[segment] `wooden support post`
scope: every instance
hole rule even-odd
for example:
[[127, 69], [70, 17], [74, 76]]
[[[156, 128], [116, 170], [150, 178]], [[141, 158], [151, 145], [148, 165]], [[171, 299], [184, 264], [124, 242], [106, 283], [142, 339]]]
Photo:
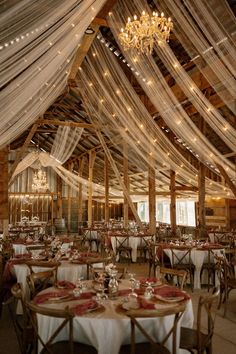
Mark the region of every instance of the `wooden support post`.
[[53, 199], [54, 195], [55, 194], [51, 193], [51, 199], [50, 197], [51, 207], [51, 227], [53, 225], [54, 213], [54, 197]]
[[[127, 155], [128, 157], [128, 150], [127, 145], [125, 142], [123, 148], [124, 153], [123, 162], [124, 183], [124, 184], [126, 188], [128, 192], [129, 190], [129, 185], [128, 166], [128, 160]], [[128, 201], [124, 193], [123, 213], [123, 219], [124, 217], [123, 224], [124, 228], [128, 228], [128, 224], [129, 220], [128, 213], [129, 208]]]
[[[71, 197], [72, 189], [70, 185], [68, 183], [68, 205], [67, 222], [67, 230], [70, 234], [71, 230]], [[74, 163], [70, 163], [69, 166], [69, 171], [72, 172]]]
[[199, 207], [199, 218], [198, 222], [199, 232], [199, 237], [205, 237], [206, 226], [205, 209], [205, 171], [206, 169], [204, 165], [200, 162], [199, 165], [198, 184], [199, 193], [198, 191]]
[[171, 228], [173, 235], [176, 235], [176, 191], [175, 180], [176, 176], [175, 171], [171, 170], [170, 173], [170, 216]]
[[[82, 226], [81, 224], [83, 217], [83, 201], [82, 188], [82, 183], [79, 183], [78, 200], [78, 225], [81, 226]], [[85, 156], [84, 156], [80, 159], [79, 164], [79, 176], [82, 177], [84, 167], [85, 163]]]
[[62, 180], [60, 176], [58, 174], [57, 177], [57, 210], [56, 217], [59, 219], [63, 218], [62, 217]]
[[8, 147], [6, 147], [1, 150], [0, 151], [0, 233], [2, 230], [3, 234], [3, 238], [5, 239], [8, 235], [8, 226], [9, 222], [8, 207]]
[[107, 146], [105, 141], [100, 131], [101, 130], [96, 130], [99, 140], [107, 156], [113, 170], [125, 194], [128, 201], [130, 207], [134, 215], [136, 221], [140, 228], [141, 229], [143, 229], [143, 225], [140, 219], [136, 209], [134, 205], [127, 189], [121, 177], [118, 169]]
[[109, 164], [107, 156], [105, 154], [104, 159], [104, 175], [105, 193], [105, 222], [108, 223], [109, 221], [109, 173], [108, 168]]
[[92, 184], [93, 180], [93, 168], [96, 155], [96, 152], [94, 151], [90, 151], [89, 154], [89, 183], [88, 200], [88, 227], [91, 227], [93, 222], [93, 215], [92, 200], [93, 188]]
[[148, 176], [149, 194], [149, 231], [153, 234], [157, 233], [156, 232], [156, 203], [155, 184], [155, 171], [154, 167], [149, 166], [148, 172]]

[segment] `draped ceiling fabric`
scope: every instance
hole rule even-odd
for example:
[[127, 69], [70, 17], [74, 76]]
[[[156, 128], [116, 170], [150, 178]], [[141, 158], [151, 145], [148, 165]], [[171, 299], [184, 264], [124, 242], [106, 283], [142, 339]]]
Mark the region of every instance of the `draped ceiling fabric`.
[[[75, 54], [85, 30], [107, 0], [21, 0], [0, 14], [0, 106], [2, 117], [0, 124], [0, 148], [8, 144], [35, 122], [64, 90]], [[129, 145], [129, 159], [146, 170], [148, 163], [164, 176], [169, 175], [170, 168], [176, 172], [179, 182], [194, 187], [198, 185], [198, 172], [171, 143], [150, 115], [142, 103], [111, 52], [104, 45], [104, 40], [100, 34], [100, 42], [96, 40], [86, 59], [78, 76], [84, 84], [80, 92], [92, 122], [99, 122], [103, 127], [103, 131], [123, 155], [123, 141]], [[235, 113], [236, 84], [235, 79], [236, 68], [235, 59], [236, 55], [235, 40], [236, 26], [235, 19], [225, 1], [207, 0], [165, 0], [162, 4], [174, 20], [174, 32], [193, 61], [231, 111]], [[218, 173], [217, 164], [223, 165], [230, 178], [235, 181], [235, 165], [219, 152], [193, 122], [167, 84], [153, 57], [127, 51], [123, 53], [136, 78], [162, 118], [181, 141], [188, 145], [191, 153], [209, 168]], [[224, 142], [232, 152], [236, 152], [236, 131], [202, 93], [185, 70], [181, 66], [170, 47], [166, 44], [155, 48], [157, 54], [191, 103], [207, 123]], [[39, 159], [42, 166], [50, 166], [72, 187], [77, 189], [81, 182], [86, 188], [89, 182], [66, 170], [62, 165], [69, 157], [78, 143], [82, 133], [82, 129], [71, 129], [59, 127], [50, 155], [46, 153], [30, 153], [18, 165], [13, 178]], [[118, 44], [117, 35], [129, 16], [138, 15], [144, 10], [151, 11], [144, 0], [119, 0], [107, 20]], [[232, 197], [232, 193], [225, 185], [206, 179], [206, 192], [214, 196]], [[104, 187], [93, 184], [97, 193], [104, 194]], [[111, 191], [115, 195], [121, 194], [118, 190]]]
[[[66, 162], [73, 152], [75, 148], [78, 143], [83, 131], [83, 128], [59, 127], [51, 150], [51, 155], [45, 152], [35, 151], [31, 152], [24, 157], [17, 166], [16, 170], [14, 172], [10, 182], [11, 183], [17, 175], [21, 173], [29, 167], [34, 167], [33, 166], [38, 160], [43, 167], [51, 167], [64, 181], [74, 189], [78, 192], [81, 183], [83, 188], [82, 190], [84, 199], [88, 198], [87, 197], [87, 190], [90, 182], [74, 173], [67, 170], [67, 169], [61, 165]], [[93, 191], [93, 196], [104, 195], [105, 191], [104, 187], [94, 183], [92, 183]], [[110, 193], [113, 195], [121, 196], [121, 192], [111, 188]]]
[[[197, 171], [182, 155], [173, 145], [154, 121], [146, 109], [122, 70], [115, 57], [106, 46], [102, 45], [100, 41], [96, 40], [93, 45], [78, 73], [78, 78], [82, 83], [80, 93], [83, 98], [83, 102], [88, 111], [92, 121], [103, 127], [104, 132], [114, 143], [119, 150], [123, 153], [123, 146], [122, 142], [127, 142], [129, 153], [127, 157], [132, 160], [132, 155], [138, 155], [146, 165], [146, 170], [148, 163], [158, 169], [166, 170], [168, 174], [170, 169], [175, 170], [182, 183], [194, 186], [198, 186]], [[229, 189], [222, 185], [206, 180], [207, 193], [218, 195], [231, 195]], [[117, 143], [117, 136], [122, 138]]]
[[[231, 179], [235, 179], [235, 165], [232, 163], [213, 146], [207, 138], [199, 129], [188, 115], [170, 88], [152, 56], [138, 54], [133, 51], [125, 51], [120, 47], [127, 61], [137, 75], [136, 78], [155, 107], [161, 116], [167, 124], [179, 138], [190, 146], [191, 150], [200, 161], [217, 172], [216, 164], [223, 165]], [[168, 44], [161, 44], [156, 50], [160, 57], [166, 65], [168, 69], [171, 69], [171, 73], [176, 73], [175, 78], [177, 79], [184, 91], [191, 99], [191, 101], [207, 122], [214, 130], [227, 144], [235, 152], [235, 129], [229, 125], [221, 115], [201, 93], [201, 92], [184, 71], [179, 64], [176, 59]], [[124, 27], [128, 17], [131, 17], [134, 13], [138, 15], [144, 10], [148, 10], [146, 2], [139, 0], [132, 2], [128, 2], [124, 0], [120, 0], [108, 17], [108, 22], [115, 37], [119, 43], [118, 36], [121, 27]], [[188, 89], [183, 86], [188, 85]]]
[[0, 128], [0, 149], [8, 144], [28, 128], [55, 100], [62, 92], [66, 86], [68, 77], [74, 56], [86, 29], [107, 0], [39, 0], [22, 0], [0, 14], [0, 109], [1, 113]]
[[[174, 32], [176, 36], [193, 61], [223, 101], [233, 113], [236, 113], [235, 105], [233, 103], [235, 99], [236, 93], [235, 71], [236, 67], [235, 62], [235, 44], [236, 26], [235, 17], [231, 11], [226, 1], [206, 0], [195, 1], [167, 0], [161, 4], [166, 12], [170, 13], [175, 24], [174, 28]], [[156, 0], [153, 1], [157, 4]]]

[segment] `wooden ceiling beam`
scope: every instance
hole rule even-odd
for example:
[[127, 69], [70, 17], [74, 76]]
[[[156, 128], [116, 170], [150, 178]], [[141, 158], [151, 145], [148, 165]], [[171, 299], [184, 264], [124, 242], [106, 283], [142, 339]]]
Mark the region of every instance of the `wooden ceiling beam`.
[[68, 79], [68, 84], [74, 86], [76, 78], [77, 73], [85, 57], [91, 46], [93, 41], [96, 36], [99, 29], [99, 24], [97, 24], [91, 23], [90, 27], [92, 31], [95, 31], [91, 34], [87, 34], [85, 33], [81, 44], [75, 56]]
[[100, 25], [101, 26], [105, 26], [107, 27], [108, 25], [105, 19], [109, 11], [110, 11], [117, 1], [118, 0], [108, 0], [104, 5], [96, 17], [91, 23], [89, 27], [92, 31], [94, 33], [89, 34], [85, 33], [83, 37], [82, 42], [75, 56], [68, 79], [68, 84], [72, 86], [77, 83], [76, 82], [76, 77], [78, 70], [81, 65], [95, 38], [99, 30]]
[[70, 121], [64, 121], [53, 119], [54, 120], [46, 119], [41, 119], [36, 123], [39, 125], [44, 125], [48, 124], [49, 125], [62, 126], [79, 127], [89, 129], [95, 129], [95, 127], [93, 124], [89, 123], [85, 123]]

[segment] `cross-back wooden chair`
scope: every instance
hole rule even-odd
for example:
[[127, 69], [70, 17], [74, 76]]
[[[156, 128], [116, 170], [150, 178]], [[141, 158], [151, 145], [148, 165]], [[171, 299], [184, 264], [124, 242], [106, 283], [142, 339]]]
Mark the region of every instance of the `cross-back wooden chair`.
[[189, 247], [183, 248], [185, 247], [177, 248], [172, 247], [171, 249], [172, 267], [174, 269], [181, 269], [186, 270], [189, 276], [191, 289], [193, 290], [194, 280], [193, 282], [194, 276], [194, 270], [195, 268], [191, 258], [191, 248]]
[[164, 277], [164, 280], [173, 285], [177, 285], [182, 291], [186, 283], [187, 277], [187, 271], [183, 269], [176, 269], [170, 268], [160, 267], [160, 275], [162, 275], [162, 280]]
[[[200, 296], [198, 304], [197, 315], [197, 325], [196, 329], [181, 327], [180, 348], [184, 349], [192, 353], [195, 351], [199, 354], [201, 354], [205, 351], [208, 354], [212, 354], [212, 339], [214, 331], [214, 326], [215, 318], [212, 313], [212, 306], [214, 302], [216, 302], [220, 292], [219, 288], [214, 288], [212, 294], [205, 296]], [[203, 312], [205, 311], [207, 318], [207, 324], [206, 327], [203, 318]], [[205, 331], [204, 328], [208, 328]]]
[[114, 236], [115, 238], [115, 243], [116, 255], [119, 259], [123, 258], [128, 260], [128, 262], [131, 262], [132, 253], [132, 249], [129, 244], [129, 236], [127, 235], [120, 235], [118, 236]]
[[[12, 286], [11, 291], [12, 295], [7, 301], [3, 303], [3, 306], [7, 306], [9, 311], [10, 317], [15, 331], [21, 354], [30, 354], [33, 350], [33, 330], [30, 324], [29, 318], [26, 309], [24, 297], [22, 287], [20, 283], [17, 283]], [[17, 306], [19, 300], [22, 306], [23, 312], [22, 316], [17, 314]]]
[[[155, 354], [176, 354], [176, 348], [177, 326], [186, 306], [185, 302], [170, 308], [166, 308], [155, 310], [134, 310], [128, 311], [126, 315], [130, 317], [131, 329], [131, 344], [123, 345], [120, 350], [119, 354], [142, 354], [146, 353]], [[172, 325], [169, 330], [161, 340], [157, 340], [157, 337], [148, 333], [151, 328], [144, 328], [144, 326], [139, 319], [146, 318], [158, 318], [168, 316], [173, 314], [173, 320]], [[145, 342], [136, 342], [136, 330], [142, 333], [145, 338]], [[172, 350], [170, 351], [167, 347], [167, 342], [172, 335]]]
[[163, 266], [164, 264], [164, 254], [163, 250], [162, 243], [157, 243], [149, 242], [148, 246], [149, 262], [149, 269], [148, 273], [150, 278], [152, 271], [154, 276], [156, 275], [156, 270], [157, 266]]
[[[74, 354], [78, 353], [83, 354], [97, 354], [97, 350], [91, 346], [86, 344], [79, 343], [74, 341], [73, 332], [73, 321], [74, 315], [72, 311], [70, 311], [68, 307], [64, 309], [55, 309], [42, 307], [35, 304], [31, 302], [27, 302], [26, 304], [29, 314], [32, 326], [34, 330], [35, 338], [35, 347], [38, 349], [39, 342], [42, 347], [40, 354]], [[55, 326], [52, 330], [51, 333], [47, 333], [45, 338], [39, 333], [38, 326], [38, 315], [48, 316], [50, 321], [52, 317], [55, 318]], [[61, 340], [57, 339], [58, 334], [63, 336], [62, 337], [67, 339]], [[66, 332], [62, 334], [65, 329]], [[68, 335], [65, 333], [69, 333]]]
[[28, 245], [26, 248], [27, 252], [31, 253], [33, 256], [37, 256], [43, 253], [45, 255], [47, 255], [48, 251], [48, 246], [45, 242], [44, 244], [34, 245]]
[[56, 272], [57, 272], [56, 268], [54, 268], [50, 270], [46, 270], [42, 272], [38, 272], [29, 274], [26, 278], [28, 286], [29, 286], [30, 294], [30, 298], [32, 299], [41, 291], [57, 283], [57, 277]]
[[216, 262], [216, 271], [220, 284], [220, 297], [218, 307], [219, 309], [221, 306], [223, 302], [224, 304], [224, 316], [226, 316], [229, 294], [231, 290], [236, 289], [236, 280], [233, 267], [227, 260], [226, 257], [223, 257], [215, 256]]

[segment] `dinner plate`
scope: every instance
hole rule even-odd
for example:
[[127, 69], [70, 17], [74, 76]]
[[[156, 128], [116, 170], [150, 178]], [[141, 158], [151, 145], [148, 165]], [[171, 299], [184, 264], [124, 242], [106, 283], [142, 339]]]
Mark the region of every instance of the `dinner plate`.
[[126, 301], [128, 302], [124, 302], [122, 305], [122, 308], [125, 310], [130, 310], [139, 309], [140, 307], [139, 303], [136, 301]]
[[155, 296], [157, 299], [167, 303], [176, 303], [184, 300], [185, 297], [183, 296], [166, 296], [166, 297], [156, 294]]
[[49, 298], [48, 301], [58, 301], [66, 299], [69, 297], [69, 294], [63, 295], [58, 294], [58, 296], [52, 297]]

